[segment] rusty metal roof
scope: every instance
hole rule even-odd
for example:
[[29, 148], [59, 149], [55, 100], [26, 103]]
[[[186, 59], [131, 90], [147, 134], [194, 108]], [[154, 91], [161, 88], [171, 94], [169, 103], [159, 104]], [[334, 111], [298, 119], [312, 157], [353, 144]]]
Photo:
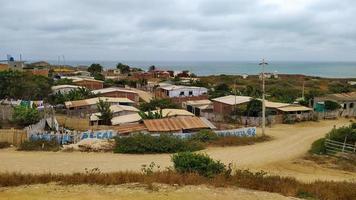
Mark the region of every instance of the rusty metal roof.
[[153, 132], [168, 132], [185, 130], [194, 129], [198, 129], [209, 128], [200, 118], [196, 117], [191, 117], [187, 116], [189, 117], [178, 117], [161, 119], [145, 120], [144, 121], [145, 126], [147, 127], [148, 131]]
[[143, 124], [124, 124], [126, 125], [122, 125], [114, 127], [115, 130], [118, 131], [119, 134], [128, 134], [134, 132], [138, 132], [142, 131], [147, 130], [146, 126]]
[[330, 94], [323, 97], [321, 98], [323, 98], [339, 101], [356, 101], [356, 92], [349, 92], [351, 93], [346, 93]]

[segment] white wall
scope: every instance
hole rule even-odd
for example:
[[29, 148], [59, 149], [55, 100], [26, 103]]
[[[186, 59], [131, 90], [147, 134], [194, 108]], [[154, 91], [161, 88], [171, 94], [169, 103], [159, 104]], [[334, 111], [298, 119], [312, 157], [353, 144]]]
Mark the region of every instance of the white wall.
[[[169, 92], [169, 97], [180, 97], [185, 96], [183, 97], [194, 96], [199, 96], [207, 93], [209, 91], [205, 88], [179, 88], [181, 89], [177, 89], [171, 90]], [[191, 91], [194, 93], [191, 95], [189, 95], [190, 90]], [[184, 95], [180, 95], [181, 92], [184, 92]]]

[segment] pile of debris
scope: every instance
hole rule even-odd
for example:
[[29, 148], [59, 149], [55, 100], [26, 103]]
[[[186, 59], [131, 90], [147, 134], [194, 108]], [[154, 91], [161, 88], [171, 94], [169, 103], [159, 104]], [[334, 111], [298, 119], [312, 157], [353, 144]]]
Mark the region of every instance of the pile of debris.
[[84, 139], [75, 144], [65, 145], [63, 145], [63, 151], [69, 151], [73, 150], [73, 151], [92, 152], [105, 152], [112, 151], [115, 145], [115, 144], [114, 140], [107, 140], [92, 138], [86, 138], [88, 139]]

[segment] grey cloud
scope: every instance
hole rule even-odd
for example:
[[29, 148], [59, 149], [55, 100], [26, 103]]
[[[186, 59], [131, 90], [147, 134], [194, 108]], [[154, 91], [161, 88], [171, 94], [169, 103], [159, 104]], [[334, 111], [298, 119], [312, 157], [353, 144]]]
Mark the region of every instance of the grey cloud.
[[334, 55], [341, 55], [335, 52], [344, 52], [342, 59], [353, 60], [356, 49], [356, 27], [354, 23], [356, 19], [356, 2], [351, 0], [338, 1], [334, 0], [297, 0], [293, 1], [275, 0], [170, 0], [107, 0], [103, 1], [95, 0], [18, 0], [14, 1], [3, 1], [0, 10], [0, 51], [5, 55], [0, 55], [0, 59], [8, 53], [16, 54], [22, 53], [30, 57], [46, 59], [65, 53], [78, 59], [100, 58], [113, 60], [118, 59], [151, 60], [163, 57], [167, 60], [187, 59], [198, 60], [211, 59], [246, 60], [257, 59], [262, 56], [271, 56], [275, 59], [284, 59], [294, 56], [300, 59], [323, 58], [339, 59]]

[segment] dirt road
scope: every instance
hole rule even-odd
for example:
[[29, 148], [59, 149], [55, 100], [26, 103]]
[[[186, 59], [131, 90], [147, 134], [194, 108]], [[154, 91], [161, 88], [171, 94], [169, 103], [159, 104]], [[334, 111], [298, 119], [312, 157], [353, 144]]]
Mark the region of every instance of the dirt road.
[[[310, 147], [311, 143], [317, 139], [323, 136], [335, 126], [339, 127], [350, 123], [345, 119], [335, 121], [307, 122], [293, 125], [277, 125], [267, 130], [267, 134], [271, 135], [275, 139], [271, 141], [248, 146], [217, 148], [210, 148], [204, 151], [213, 157], [227, 163], [233, 162], [237, 168], [257, 170], [264, 170], [272, 174], [292, 176], [304, 181], [309, 181], [318, 179], [325, 180], [341, 180], [356, 181], [356, 174], [329, 169], [325, 169], [314, 165], [309, 166], [293, 163], [294, 160], [304, 155]], [[156, 155], [135, 155], [104, 153], [86, 153], [74, 152], [70, 153], [58, 152], [18, 152], [14, 150], [0, 150], [0, 157], [1, 162], [0, 171], [17, 171], [31, 173], [51, 172], [60, 173], [83, 172], [85, 168], [99, 168], [105, 172], [124, 170], [140, 170], [142, 164], [147, 164], [154, 162], [162, 167], [166, 167], [171, 166], [170, 155], [166, 154]]]
[[203, 186], [188, 186], [176, 188], [171, 186], [159, 185], [159, 191], [148, 190], [141, 186], [135, 185], [106, 186], [88, 185], [60, 186], [53, 184], [47, 185], [36, 185], [7, 188], [0, 188], [0, 200], [6, 200], [10, 199], [15, 200], [56, 200], [60, 199], [73, 200], [87, 200], [91, 199], [100, 200], [105, 200], [109, 199], [114, 200], [178, 200], [182, 199], [197, 200], [209, 200], [218, 199], [231, 200], [235, 199], [244, 200], [286, 200], [297, 199], [282, 196], [282, 195], [272, 193], [233, 188], [215, 188]]

